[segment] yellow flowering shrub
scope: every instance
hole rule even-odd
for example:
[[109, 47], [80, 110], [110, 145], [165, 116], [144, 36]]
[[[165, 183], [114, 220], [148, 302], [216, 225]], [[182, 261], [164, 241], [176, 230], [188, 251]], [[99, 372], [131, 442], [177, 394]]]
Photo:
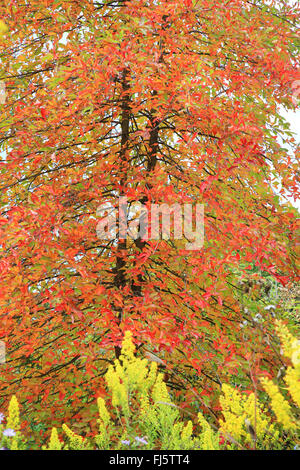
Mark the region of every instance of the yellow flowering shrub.
[[108, 388], [111, 394], [111, 402], [114, 412], [113, 418], [109, 413], [103, 399], [98, 398], [99, 421], [99, 434], [95, 437], [98, 448], [103, 449], [114, 448], [118, 449], [133, 448], [151, 449], [155, 448], [168, 449], [190, 449], [199, 448], [200, 442], [193, 435], [193, 426], [191, 421], [184, 423], [180, 421], [178, 409], [171, 401], [166, 385], [163, 380], [163, 375], [157, 371], [157, 363], [153, 362], [149, 365], [148, 360], [135, 357], [134, 353], [135, 349], [130, 332], [126, 332], [120, 358], [114, 362], [114, 366], [110, 366], [105, 377]]
[[53, 426], [51, 433], [51, 435], [49, 443], [49, 447], [44, 446], [43, 450], [62, 450], [63, 446], [62, 441], [61, 443], [58, 436], [57, 429], [54, 427]]
[[[201, 412], [195, 421], [181, 419], [179, 409], [172, 401], [162, 374], [158, 372], [156, 363], [135, 356], [135, 349], [130, 331], [125, 333], [121, 356], [108, 368], [105, 378], [110, 398], [107, 402], [101, 396], [97, 400], [99, 416], [98, 420], [99, 432], [93, 439], [85, 438], [73, 432], [66, 424], [62, 425], [64, 440], [59, 436], [56, 428], [52, 429], [48, 445], [42, 448], [46, 450], [127, 449], [189, 450], [196, 449], [209, 450], [249, 448], [262, 449], [299, 448], [300, 362], [300, 342], [293, 337], [283, 323], [277, 321], [276, 328], [281, 341], [283, 355], [291, 362], [285, 373], [285, 397], [279, 386], [267, 377], [261, 377], [261, 383], [268, 397], [267, 404], [261, 398], [259, 392], [246, 394], [227, 384], [223, 384], [220, 398], [221, 418], [214, 424], [210, 425]], [[4, 416], [0, 413], [0, 439], [2, 448], [13, 449], [23, 449], [25, 445], [20, 433], [19, 408], [17, 398], [13, 396], [9, 405], [6, 427], [2, 423]]]
[[254, 445], [260, 447], [267, 448], [271, 448], [278, 439], [279, 433], [275, 426], [271, 421], [270, 417], [264, 412], [263, 405], [259, 403], [254, 393], [247, 395], [240, 392], [227, 384], [223, 384], [222, 389], [222, 394], [220, 398], [220, 402], [222, 409], [222, 413], [223, 417], [220, 421], [220, 431], [226, 440], [231, 436], [231, 447], [235, 448], [237, 442], [243, 446], [250, 447]]
[[[300, 425], [299, 416], [300, 394], [300, 342], [293, 337], [286, 326], [281, 321], [276, 321], [276, 329], [281, 342], [283, 355], [289, 359], [292, 365], [287, 367], [284, 379], [291, 401], [284, 397], [278, 385], [266, 377], [261, 377], [261, 383], [268, 396], [268, 407], [262, 405], [254, 393], [243, 395], [237, 390], [227, 384], [223, 384], [220, 400], [223, 417], [220, 421], [220, 432], [225, 438], [230, 436], [239, 444], [248, 448], [251, 444], [257, 448], [264, 449], [272, 449], [290, 445], [290, 441], [295, 446], [299, 445], [299, 435]], [[236, 448], [234, 442], [231, 447]], [[267, 409], [271, 409], [272, 413]]]
[[287, 368], [285, 376], [285, 381], [289, 392], [295, 404], [300, 408], [300, 340], [295, 339], [290, 333], [285, 325], [281, 322], [277, 320], [277, 331], [280, 338], [284, 355], [290, 360], [292, 365]]
[[200, 448], [203, 450], [218, 450], [220, 449], [219, 438], [220, 437], [219, 432], [214, 432], [211, 427], [202, 414], [203, 413], [198, 413], [198, 420], [202, 430], [199, 437], [200, 443]]
[[[153, 362], [149, 365], [148, 359], [137, 358], [134, 354], [135, 349], [130, 332], [125, 332], [121, 356], [107, 371], [105, 378], [111, 397], [112, 412], [108, 411], [106, 402], [100, 396], [97, 401], [99, 416], [98, 422], [99, 431], [94, 440], [98, 449], [183, 449], [218, 448], [217, 432], [215, 435], [203, 417], [199, 418], [199, 423], [204, 430], [202, 440], [193, 435], [193, 426], [192, 421], [185, 422], [181, 421], [178, 409], [171, 401], [166, 385], [163, 380], [163, 375], [157, 371], [157, 363]], [[95, 446], [76, 434], [64, 424], [62, 428], [68, 441], [67, 445], [58, 438], [57, 430], [53, 427], [48, 447], [43, 448], [47, 450], [72, 449], [87, 449]]]
[[[261, 379], [262, 385], [269, 396], [271, 401], [270, 405], [274, 414], [276, 415], [277, 421], [283, 428], [287, 432], [298, 433], [300, 428], [299, 412], [300, 402], [300, 341], [293, 337], [286, 326], [280, 321], [276, 321], [276, 329], [281, 341], [283, 355], [290, 360], [291, 365], [287, 367], [284, 378], [287, 390], [291, 398], [291, 403], [288, 402], [281, 393], [279, 387], [272, 381], [265, 377]], [[295, 405], [298, 411], [295, 409]]]
[[10, 401], [8, 408], [8, 414], [7, 421], [5, 427], [2, 423], [4, 416], [1, 412], [0, 427], [0, 448], [4, 449], [15, 450], [19, 450], [23, 449], [24, 445], [20, 430], [20, 425], [19, 406], [18, 401], [15, 395], [13, 395]]

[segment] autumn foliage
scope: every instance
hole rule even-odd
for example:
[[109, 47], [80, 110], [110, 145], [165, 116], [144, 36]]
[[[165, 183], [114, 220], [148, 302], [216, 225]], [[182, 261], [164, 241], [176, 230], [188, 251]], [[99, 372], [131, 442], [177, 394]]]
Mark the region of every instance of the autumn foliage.
[[[299, 196], [295, 142], [280, 114], [280, 105], [293, 109], [292, 85], [299, 77], [295, 43], [297, 11], [287, 1], [275, 2], [236, 0], [135, 0], [126, 1], [1, 0], [0, 15], [7, 26], [0, 43], [0, 80], [5, 83], [6, 101], [0, 107], [0, 275], [0, 339], [6, 343], [7, 361], [1, 365], [0, 398], [5, 401], [15, 392], [25, 409], [55, 423], [75, 417], [78, 424], [96, 398], [105, 394], [103, 377], [108, 367], [119, 353], [124, 331], [132, 331], [139, 353], [148, 349], [163, 361], [165, 375], [176, 395], [178, 389], [192, 406], [195, 386], [200, 396], [209, 395], [214, 408], [214, 392], [229, 375], [244, 369], [250, 381], [257, 371], [269, 369], [277, 360], [272, 347], [272, 327], [268, 311], [263, 312], [267, 321], [259, 328], [249, 328], [246, 336], [240, 325], [248, 316], [240, 307], [238, 279], [255, 273], [269, 274], [282, 284], [297, 279], [295, 251], [296, 211], [289, 204], [281, 205], [274, 188], [295, 198]], [[118, 196], [126, 196], [129, 202], [205, 204], [205, 240], [202, 250], [186, 250], [185, 240], [99, 239], [96, 232], [98, 207], [105, 202], [117, 205]]]

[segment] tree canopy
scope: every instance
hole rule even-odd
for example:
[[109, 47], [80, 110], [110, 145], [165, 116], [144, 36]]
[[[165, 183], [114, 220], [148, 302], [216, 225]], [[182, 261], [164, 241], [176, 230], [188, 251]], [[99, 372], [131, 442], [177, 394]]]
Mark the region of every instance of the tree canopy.
[[[3, 0], [0, 13], [7, 27], [0, 41], [0, 81], [5, 83], [6, 101], [0, 107], [0, 192], [1, 196], [0, 215], [0, 337], [7, 345], [7, 362], [1, 369], [0, 396], [7, 399], [15, 389], [31, 409], [45, 409], [49, 403], [58, 420], [66, 403], [72, 404], [74, 416], [80, 416], [82, 402], [90, 403], [101, 391], [102, 377], [112, 359], [119, 354], [124, 330], [131, 331], [137, 346], [157, 354], [170, 370], [175, 390], [178, 379], [197, 384], [204, 395], [220, 385], [225, 377], [247, 361], [253, 344], [257, 349], [257, 367], [269, 367], [264, 353], [272, 349], [265, 336], [270, 334], [270, 324], [261, 328], [259, 342], [256, 329], [246, 339], [240, 325], [248, 315], [240, 308], [238, 278], [256, 270], [271, 275], [282, 284], [297, 279], [294, 236], [297, 212], [290, 206], [281, 204], [274, 188], [278, 185], [291, 196], [299, 196], [296, 145], [280, 113], [280, 105], [293, 109], [292, 85], [299, 76], [296, 49], [296, 12], [287, 1], [275, 2], [236, 0], [134, 0], [126, 1]], [[149, 208], [151, 204], [203, 204], [205, 217], [204, 246], [198, 250], [186, 250], [186, 240], [146, 240], [141, 237], [100, 240], [97, 235], [98, 207], [105, 203], [117, 206], [119, 196], [127, 197], [129, 204], [139, 201]]]

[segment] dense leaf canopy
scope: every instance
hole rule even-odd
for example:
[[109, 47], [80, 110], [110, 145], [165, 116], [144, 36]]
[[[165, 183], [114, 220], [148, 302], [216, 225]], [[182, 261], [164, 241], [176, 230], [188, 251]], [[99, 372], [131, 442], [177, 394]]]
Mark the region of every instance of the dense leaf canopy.
[[[0, 78], [6, 89], [6, 101], [0, 107], [0, 189], [1, 193], [0, 218], [0, 337], [7, 346], [7, 363], [1, 366], [0, 395], [4, 399], [16, 389], [29, 407], [44, 408], [50, 403], [57, 414], [67, 402], [79, 413], [82, 401], [90, 401], [101, 392], [102, 376], [113, 356], [118, 354], [124, 330], [131, 330], [138, 346], [146, 346], [182, 374], [199, 380], [204, 393], [237, 368], [237, 357], [247, 357], [247, 346], [239, 325], [245, 319], [237, 300], [237, 278], [254, 269], [271, 274], [283, 284], [296, 276], [294, 232], [297, 212], [290, 206], [281, 204], [273, 189], [278, 185], [291, 196], [299, 195], [294, 141], [279, 113], [281, 105], [293, 109], [292, 87], [299, 74], [295, 48], [297, 11], [282, 0], [276, 7], [274, 2], [235, 0], [132, 0], [127, 2], [79, 0], [3, 0], [0, 7], [0, 14], [8, 28], [0, 43]], [[186, 250], [186, 240], [100, 239], [97, 235], [97, 209], [104, 203], [117, 204], [119, 195], [144, 204], [204, 203], [205, 221], [205, 240], [201, 250]]]

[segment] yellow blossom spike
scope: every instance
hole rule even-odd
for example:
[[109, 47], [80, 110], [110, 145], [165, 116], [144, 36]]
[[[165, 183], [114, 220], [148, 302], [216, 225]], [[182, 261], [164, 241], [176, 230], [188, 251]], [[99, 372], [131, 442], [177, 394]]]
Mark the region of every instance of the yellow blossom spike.
[[297, 427], [291, 417], [291, 408], [289, 404], [283, 397], [279, 390], [278, 386], [265, 377], [260, 380], [265, 390], [268, 394], [271, 400], [271, 407], [275, 414], [277, 418], [278, 422], [282, 424], [286, 430], [293, 430]]
[[63, 445], [60, 441], [58, 436], [57, 429], [54, 427], [53, 426], [51, 433], [48, 450], [61, 450]]
[[19, 413], [19, 406], [18, 401], [15, 395], [13, 395], [11, 399], [9, 404], [8, 411], [7, 428], [13, 429], [14, 431], [18, 431], [20, 426]]

